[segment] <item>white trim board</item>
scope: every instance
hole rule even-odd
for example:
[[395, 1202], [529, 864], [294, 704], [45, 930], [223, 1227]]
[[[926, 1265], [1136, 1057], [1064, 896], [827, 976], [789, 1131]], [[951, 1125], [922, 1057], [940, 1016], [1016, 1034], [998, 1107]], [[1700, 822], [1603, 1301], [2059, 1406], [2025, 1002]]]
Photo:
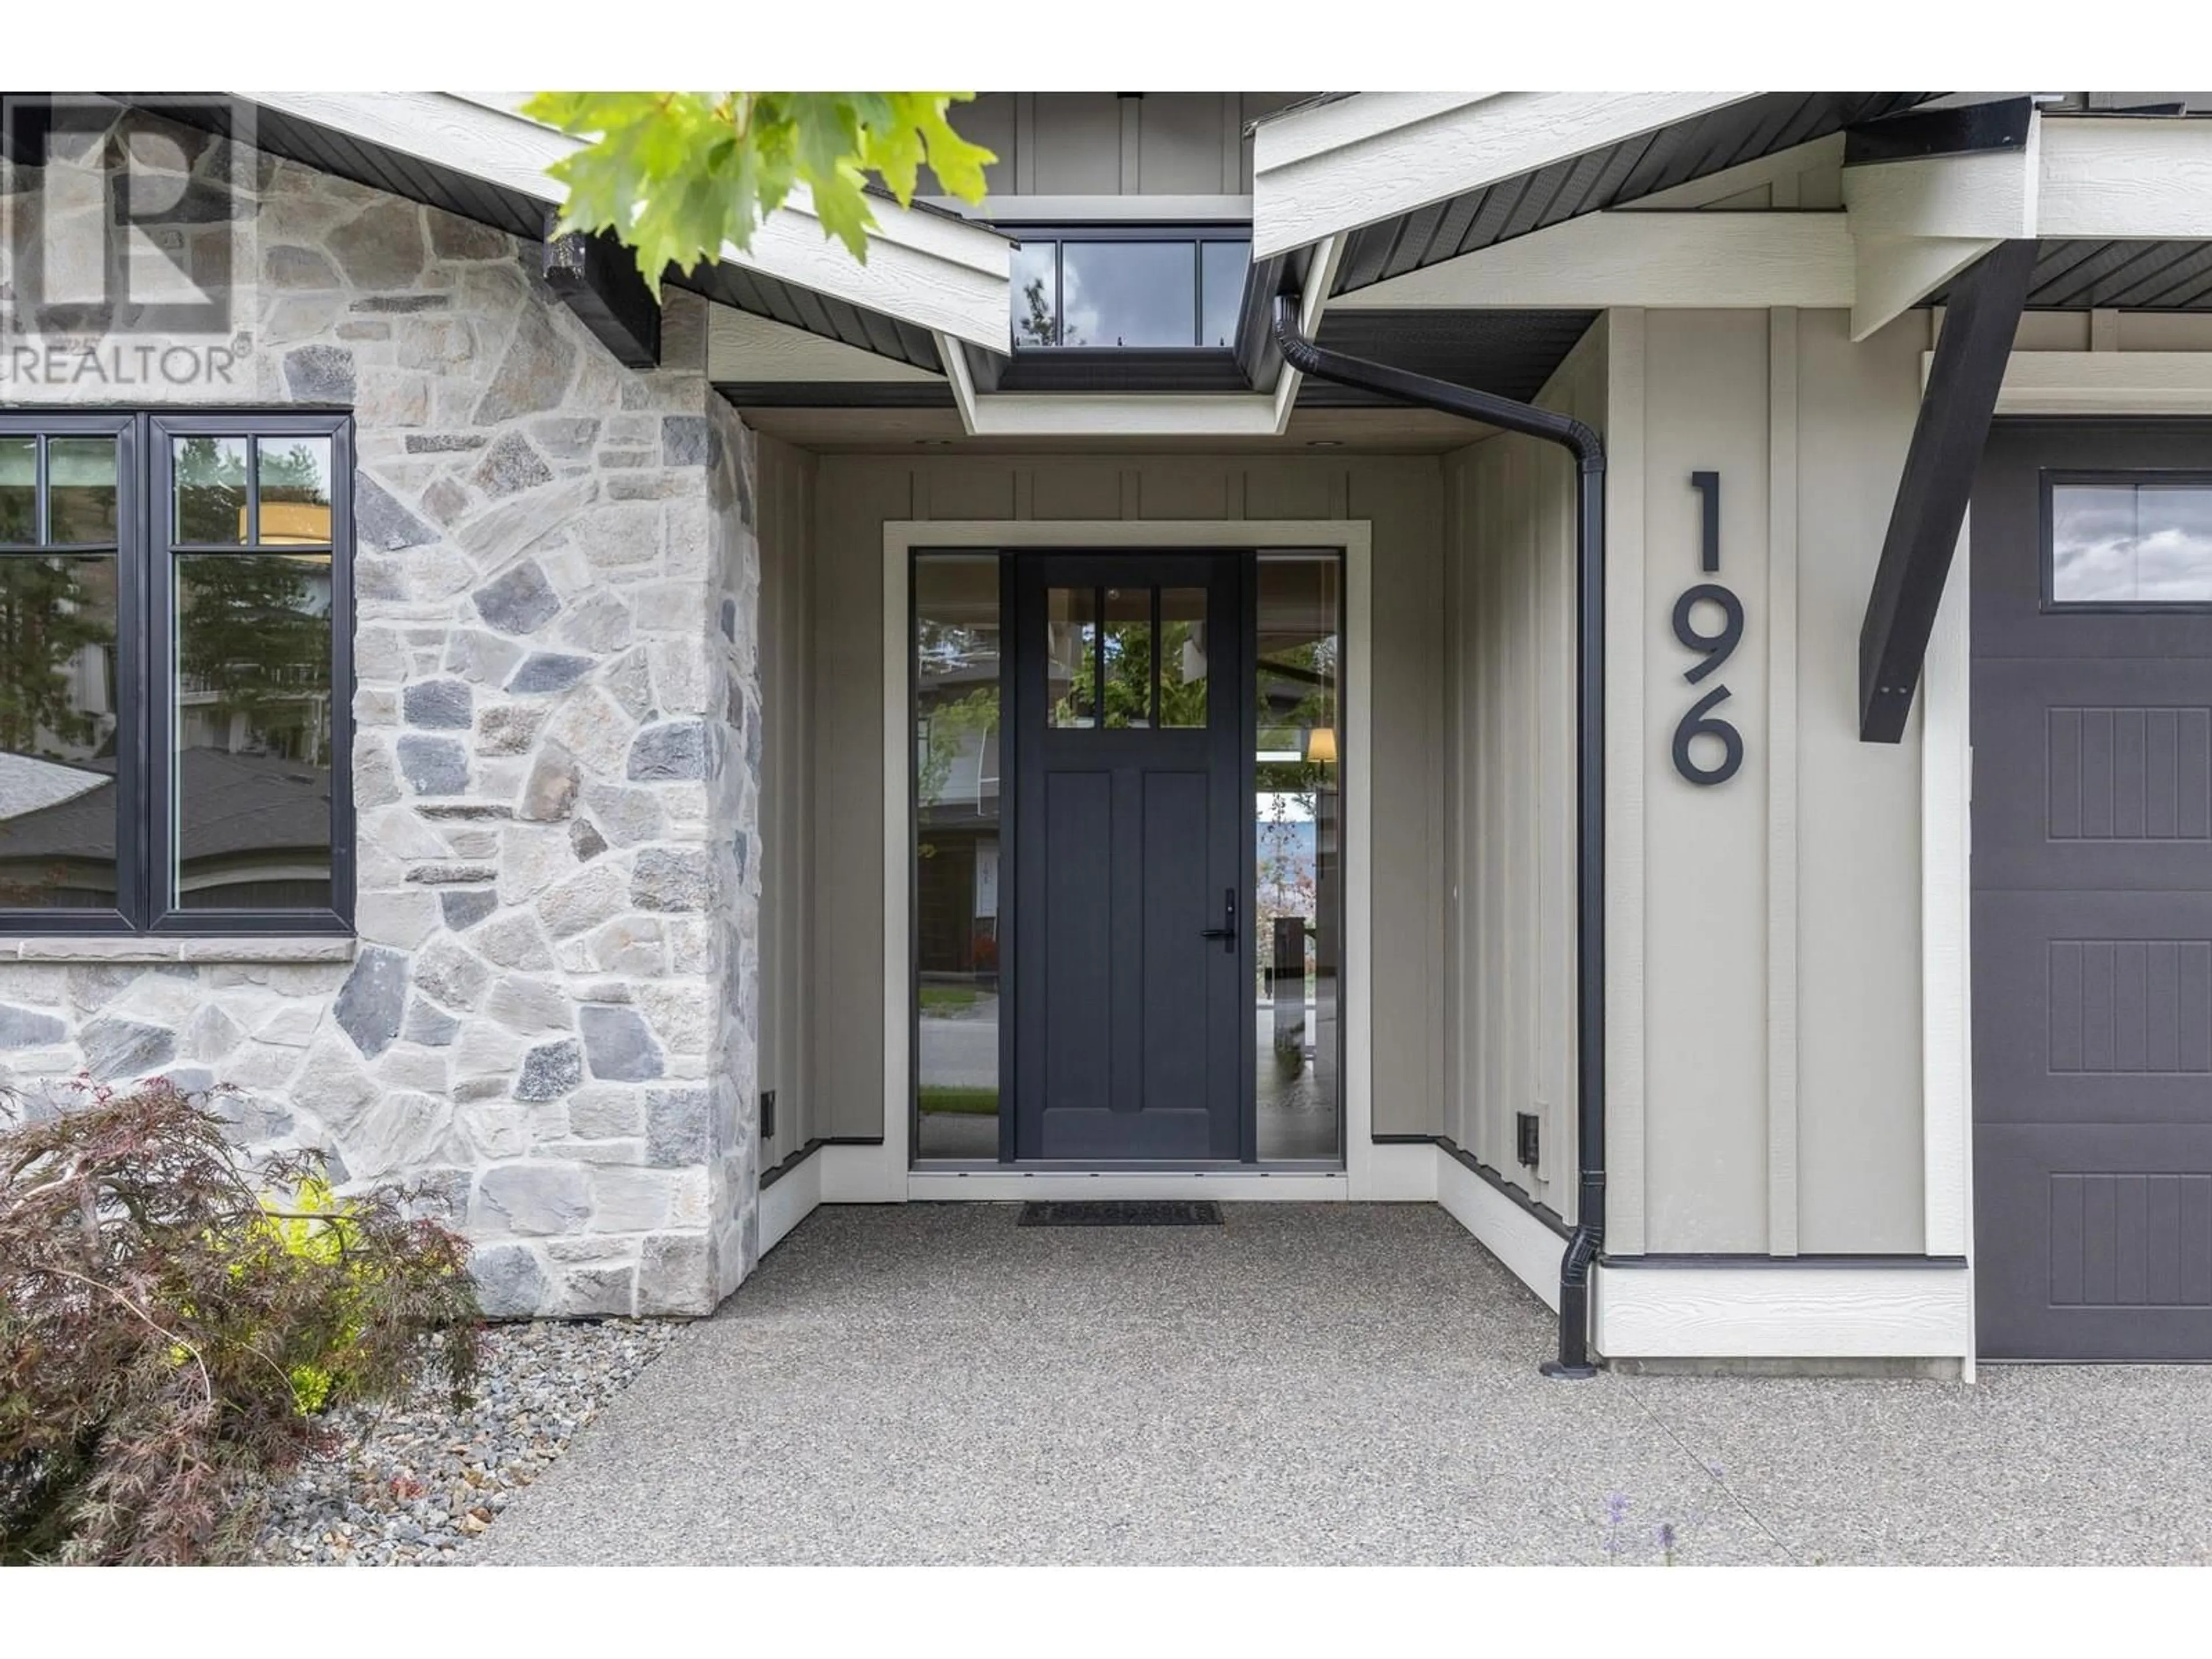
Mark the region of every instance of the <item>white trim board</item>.
[[[827, 234], [813, 212], [811, 194], [801, 186], [761, 227], [749, 252], [725, 246], [722, 261], [997, 350], [1009, 349], [1010, 243], [994, 232], [939, 215], [900, 209], [890, 202], [871, 203], [877, 221], [865, 265]], [[234, 96], [558, 205], [565, 195], [544, 169], [580, 147], [580, 141], [542, 124], [465, 95], [440, 92], [240, 92]]]
[[1850, 1264], [1791, 1262], [1778, 1265], [1654, 1265], [1595, 1269], [1595, 1349], [1607, 1358], [1968, 1358], [1972, 1353], [1972, 1310], [1970, 1276], [1964, 1267], [1940, 1263]]
[[1560, 1269], [1566, 1244], [1560, 1236], [1440, 1146], [1430, 1148], [1435, 1158], [1436, 1201], [1555, 1314], [1559, 1308]]
[[829, 1147], [817, 1147], [769, 1186], [759, 1191], [757, 1212], [760, 1254], [764, 1256], [823, 1201], [823, 1158]]
[[[2212, 415], [2212, 351], [2014, 351], [2008, 358], [1996, 411], [1999, 415]], [[1924, 387], [1934, 361], [1932, 352], [1923, 354], [1922, 380]]]
[[[1418, 1167], [1423, 1147], [1376, 1146], [1372, 1143], [1371, 659], [1372, 526], [1366, 520], [891, 520], [884, 525], [882, 668], [884, 1042], [882, 1143], [823, 1147], [823, 1199], [833, 1202], [898, 1202], [937, 1194], [944, 1180], [1000, 1179], [1005, 1172], [986, 1170], [967, 1176], [910, 1170], [909, 1053], [900, 1034], [908, 1030], [910, 869], [908, 739], [909, 565], [915, 548], [1242, 549], [1340, 547], [1345, 554], [1346, 654], [1343, 804], [1346, 837], [1344, 1101], [1346, 1166], [1341, 1176], [1262, 1175], [1240, 1170], [1208, 1177], [1272, 1183], [1335, 1182], [1310, 1194], [1363, 1200], [1425, 1200], [1434, 1196], [1433, 1180]], [[1155, 1196], [1151, 1182], [1191, 1181], [1192, 1176], [1121, 1172], [1051, 1178], [1080, 1182], [1080, 1196]], [[1268, 1184], [1261, 1195], [1283, 1197], [1288, 1187]], [[1032, 1184], [1012, 1195], [1044, 1195]]]

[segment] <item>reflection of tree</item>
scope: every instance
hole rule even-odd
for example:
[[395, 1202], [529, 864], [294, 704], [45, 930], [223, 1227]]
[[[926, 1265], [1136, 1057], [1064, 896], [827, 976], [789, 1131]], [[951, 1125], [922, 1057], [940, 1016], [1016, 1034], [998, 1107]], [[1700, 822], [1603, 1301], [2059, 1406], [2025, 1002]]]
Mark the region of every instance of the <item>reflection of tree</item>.
[[[1259, 914], [1259, 963], [1262, 986], [1273, 963], [1276, 921], [1293, 917], [1305, 921], [1308, 939], [1313, 938], [1318, 915], [1322, 797], [1337, 787], [1334, 761], [1306, 759], [1303, 754], [1297, 760], [1259, 762], [1255, 767], [1255, 790], [1268, 799], [1268, 815], [1258, 830], [1255, 908]], [[1335, 639], [1327, 636], [1279, 647], [1261, 659], [1261, 726], [1295, 732], [1302, 744], [1312, 731], [1334, 726]], [[1286, 700], [1292, 687], [1304, 688], [1293, 702]], [[1310, 848], [1302, 830], [1310, 825]]]
[[219, 544], [244, 540], [243, 514], [247, 497], [243, 439], [194, 434], [179, 440], [175, 454], [178, 500], [178, 537], [182, 542]]
[[323, 723], [316, 714], [329, 690], [329, 635], [327, 613], [308, 578], [328, 572], [326, 558], [307, 562], [284, 555], [225, 554], [190, 556], [179, 561], [179, 656], [185, 691], [205, 696], [208, 706], [220, 714], [244, 714], [252, 729], [255, 748], [322, 764]]
[[[97, 714], [81, 708], [69, 669], [82, 651], [113, 644], [112, 601], [86, 592], [85, 578], [91, 568], [112, 568], [112, 556], [92, 559], [13, 556], [0, 558], [0, 750], [21, 755], [40, 752], [42, 739], [53, 758], [81, 757], [86, 746], [98, 741], [100, 754], [112, 752], [112, 733], [101, 734]], [[104, 665], [112, 671], [112, 653]]]
[[1016, 320], [1018, 343], [1036, 346], [1079, 346], [1085, 343], [1073, 325], [1060, 319], [1054, 305], [1046, 296], [1046, 278], [1041, 274], [1024, 285], [1022, 290], [1028, 314]]
[[987, 684], [960, 696], [931, 705], [923, 716], [926, 742], [916, 787], [918, 803], [924, 809], [939, 804], [955, 762], [972, 747], [980, 749], [997, 726], [1000, 716], [997, 686]]
[[[1149, 622], [1109, 623], [1104, 640], [1105, 693], [1100, 723], [1110, 728], [1151, 724], [1154, 654], [1149, 648], [1152, 632]], [[1179, 670], [1187, 646], [1197, 647], [1202, 659], [1203, 623], [1191, 621], [1164, 622], [1160, 634], [1159, 724], [1163, 728], [1201, 728], [1208, 722], [1205, 674], [1184, 681]], [[1098, 671], [1087, 635], [1080, 657], [1072, 665], [1068, 683], [1054, 709], [1054, 726], [1074, 726], [1102, 706], [1095, 692]], [[1168, 664], [1177, 665], [1172, 672], [1164, 671]]]

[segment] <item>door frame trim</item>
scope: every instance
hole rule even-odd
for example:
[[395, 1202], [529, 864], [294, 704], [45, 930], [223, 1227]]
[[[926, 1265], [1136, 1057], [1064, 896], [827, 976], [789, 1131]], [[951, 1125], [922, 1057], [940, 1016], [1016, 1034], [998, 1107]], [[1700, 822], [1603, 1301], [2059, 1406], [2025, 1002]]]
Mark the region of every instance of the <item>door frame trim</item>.
[[[1375, 1144], [1371, 1092], [1371, 739], [1372, 523], [1366, 519], [1172, 520], [888, 520], [884, 524], [881, 741], [883, 765], [884, 1138], [880, 1146], [849, 1147], [824, 1173], [824, 1201], [878, 1202], [983, 1196], [979, 1182], [997, 1173], [920, 1173], [910, 1169], [910, 1048], [896, 1034], [908, 1030], [910, 996], [910, 859], [908, 841], [910, 558], [921, 548], [1133, 550], [1320, 547], [1342, 550], [1345, 562], [1346, 734], [1344, 799], [1346, 836], [1344, 1044], [1345, 1169], [1340, 1175], [1307, 1176], [1222, 1172], [1201, 1177], [1210, 1183], [1263, 1182], [1267, 1195], [1282, 1195], [1292, 1178], [1313, 1198], [1433, 1200], [1436, 1189], [1433, 1148]], [[1190, 1174], [1134, 1171], [1067, 1176], [1091, 1197], [1148, 1196], [1162, 1181], [1190, 1182]], [[1006, 1179], [1031, 1183], [1037, 1178], [1016, 1173]]]

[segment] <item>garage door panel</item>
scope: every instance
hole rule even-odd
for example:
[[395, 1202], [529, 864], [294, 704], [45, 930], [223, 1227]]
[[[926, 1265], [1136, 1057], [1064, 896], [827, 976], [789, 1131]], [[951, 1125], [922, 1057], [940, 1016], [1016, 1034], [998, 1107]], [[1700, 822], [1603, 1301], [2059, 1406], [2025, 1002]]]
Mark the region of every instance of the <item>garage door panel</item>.
[[[1993, 433], [1976, 489], [1971, 534], [1972, 584], [1974, 1200], [1978, 1328], [1985, 1357], [2055, 1359], [2212, 1359], [2212, 613], [2181, 606], [2130, 611], [2045, 605], [2045, 489], [2101, 470], [2068, 504], [2069, 581], [2109, 591], [2157, 568], [2166, 592], [2187, 591], [2212, 550], [2155, 542], [2141, 506], [2170, 486], [2153, 475], [2212, 467], [2212, 428], [2201, 423], [2039, 422]], [[2169, 495], [2154, 515], [2166, 530], [2178, 521]]]

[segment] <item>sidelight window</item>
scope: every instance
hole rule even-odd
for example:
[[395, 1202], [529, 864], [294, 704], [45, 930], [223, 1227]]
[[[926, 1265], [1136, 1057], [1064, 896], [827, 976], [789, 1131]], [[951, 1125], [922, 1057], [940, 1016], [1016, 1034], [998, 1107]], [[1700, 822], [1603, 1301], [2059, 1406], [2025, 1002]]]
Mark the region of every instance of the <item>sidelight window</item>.
[[343, 483], [350, 476], [349, 427], [343, 416], [16, 416], [0, 418], [0, 927], [19, 932], [249, 933], [343, 931], [349, 920], [348, 526]]

